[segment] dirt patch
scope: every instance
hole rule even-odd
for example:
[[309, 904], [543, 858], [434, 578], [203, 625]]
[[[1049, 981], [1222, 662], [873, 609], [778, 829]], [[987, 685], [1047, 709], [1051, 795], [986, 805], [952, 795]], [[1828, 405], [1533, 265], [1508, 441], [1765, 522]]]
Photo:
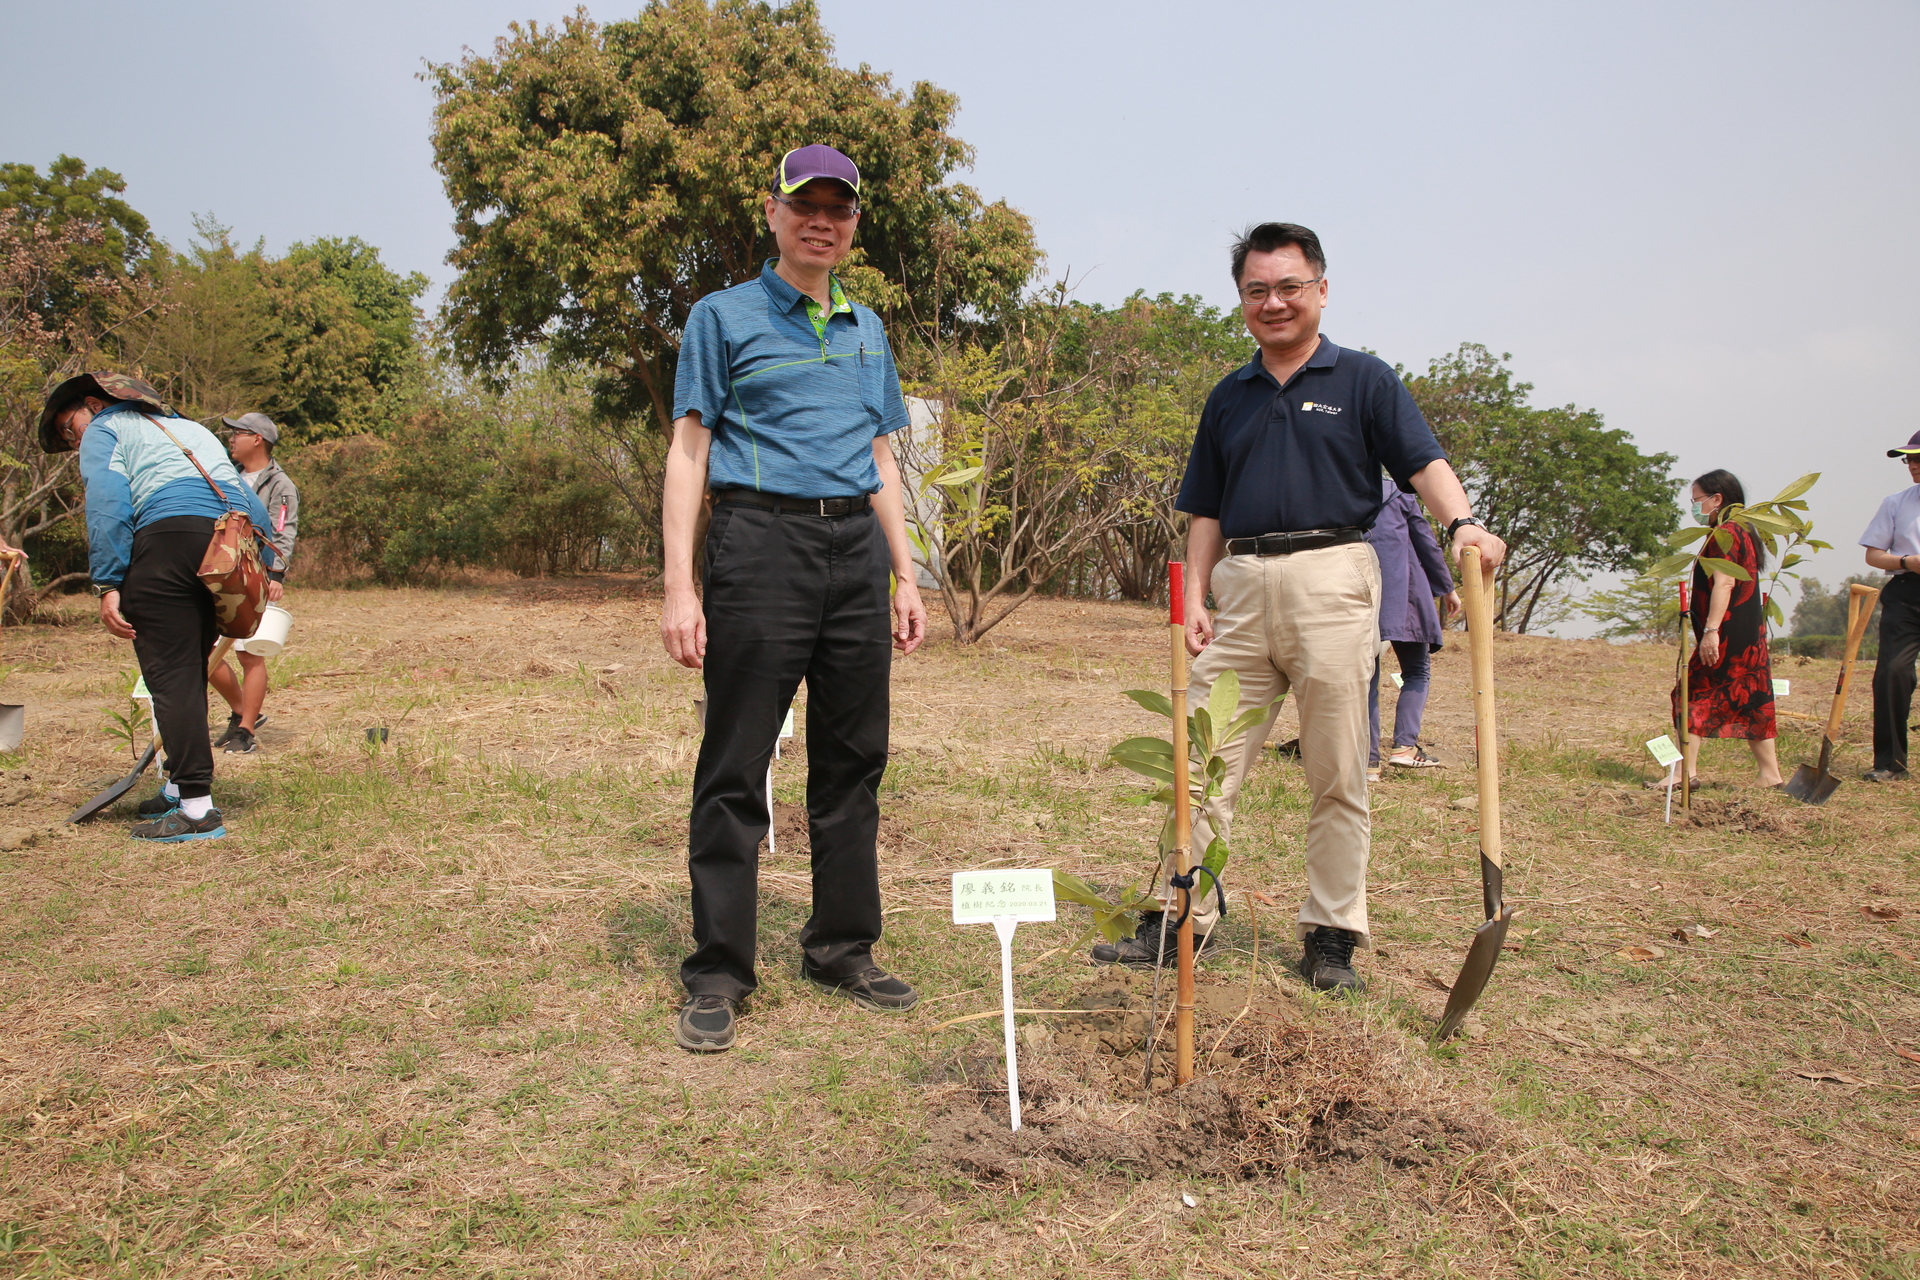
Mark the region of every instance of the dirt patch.
[[[1142, 975], [1103, 972], [1064, 1005], [1098, 1011], [1087, 1017], [1063, 1017], [1041, 1034], [1027, 1033], [1021, 1068], [1022, 1130], [1007, 1126], [1005, 1062], [991, 1051], [975, 1051], [950, 1063], [934, 1100], [926, 1159], [986, 1180], [1020, 1179], [1067, 1167], [1131, 1178], [1171, 1171], [1246, 1179], [1278, 1176], [1288, 1170], [1374, 1160], [1398, 1168], [1423, 1167], [1488, 1149], [1496, 1140], [1492, 1123], [1456, 1103], [1430, 1069], [1409, 1053], [1403, 1037], [1342, 1016], [1302, 1019], [1264, 993], [1244, 1018], [1233, 1020], [1247, 1002], [1244, 988], [1203, 987], [1195, 1046], [1203, 1070], [1191, 1084], [1173, 1089], [1170, 1034], [1158, 1042], [1151, 1090], [1144, 1086], [1142, 1052], [1151, 979]], [[1173, 994], [1163, 983], [1162, 1011]]]
[[1779, 834], [1799, 831], [1801, 824], [1794, 815], [1768, 808], [1744, 798], [1715, 796], [1710, 793], [1693, 795], [1690, 809], [1676, 813], [1676, 821], [1684, 821], [1696, 827], [1709, 828], [1729, 832], [1749, 832], [1761, 834]]

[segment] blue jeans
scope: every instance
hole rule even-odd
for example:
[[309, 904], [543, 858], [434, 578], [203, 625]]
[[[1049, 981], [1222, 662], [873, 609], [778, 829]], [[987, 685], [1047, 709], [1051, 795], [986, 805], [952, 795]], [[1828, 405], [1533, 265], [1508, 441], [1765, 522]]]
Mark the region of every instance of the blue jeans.
[[[1393, 739], [1395, 747], [1416, 746], [1430, 686], [1430, 650], [1424, 641], [1391, 641], [1401, 671], [1403, 682], [1397, 706]], [[1369, 742], [1369, 767], [1380, 765], [1380, 723], [1379, 700], [1380, 669], [1376, 661], [1369, 693], [1370, 737]]]

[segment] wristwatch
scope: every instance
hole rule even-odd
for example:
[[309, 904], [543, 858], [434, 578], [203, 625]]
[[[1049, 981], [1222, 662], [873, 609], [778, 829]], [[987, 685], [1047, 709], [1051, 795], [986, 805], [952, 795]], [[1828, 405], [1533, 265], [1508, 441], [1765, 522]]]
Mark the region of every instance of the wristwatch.
[[94, 582], [90, 584], [90, 592], [96, 598], [100, 598], [109, 592], [117, 592], [121, 590], [120, 584], [106, 584]]
[[1463, 526], [1470, 525], [1484, 529], [1484, 524], [1478, 519], [1472, 516], [1467, 516], [1452, 521], [1447, 528], [1447, 535], [1451, 541], [1458, 529]]

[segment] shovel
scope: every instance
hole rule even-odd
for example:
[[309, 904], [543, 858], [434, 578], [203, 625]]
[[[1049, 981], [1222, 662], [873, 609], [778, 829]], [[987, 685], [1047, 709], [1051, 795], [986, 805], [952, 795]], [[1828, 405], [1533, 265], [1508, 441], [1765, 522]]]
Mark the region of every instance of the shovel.
[[[159, 728], [156, 719], [151, 743], [127, 775], [90, 799], [65, 820], [68, 824], [74, 824], [88, 820], [108, 808], [133, 788], [149, 765], [154, 761], [162, 746]], [[209, 667], [224, 660], [234, 643], [232, 637], [223, 637], [209, 658]]]
[[1829, 771], [1836, 736], [1844, 713], [1854, 661], [1879, 594], [1878, 590], [1858, 583], [1850, 585], [1847, 635], [1833, 703], [1824, 731], [1822, 747], [1817, 765], [1801, 764], [1783, 787], [1788, 795], [1811, 805], [1824, 805], [1842, 781]]
[[[24, 704], [0, 704], [0, 752], [12, 752], [19, 748], [24, 736]], [[4, 612], [7, 593], [17, 569], [25, 558], [24, 553], [16, 551], [6, 555], [8, 562], [4, 577], [0, 577], [0, 624], [4, 623]]]
[[161, 745], [157, 730], [153, 740], [128, 774], [89, 800], [66, 819], [66, 823], [73, 824], [88, 820], [108, 808], [133, 788], [160, 750]]
[[1455, 1034], [1489, 981], [1515, 913], [1504, 906], [1501, 840], [1498, 757], [1492, 659], [1491, 570], [1483, 570], [1478, 548], [1466, 548], [1463, 581], [1471, 655], [1477, 748], [1476, 753], [1480, 825], [1481, 868], [1485, 922], [1478, 928], [1435, 1033], [1435, 1040], [1444, 1040]]

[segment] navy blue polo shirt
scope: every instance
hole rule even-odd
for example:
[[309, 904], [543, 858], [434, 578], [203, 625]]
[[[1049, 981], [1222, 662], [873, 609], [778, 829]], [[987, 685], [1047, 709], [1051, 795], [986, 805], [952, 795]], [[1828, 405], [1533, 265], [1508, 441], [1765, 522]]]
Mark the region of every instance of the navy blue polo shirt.
[[1283, 388], [1263, 366], [1260, 354], [1216, 385], [1203, 410], [1175, 508], [1192, 515], [1219, 519], [1224, 538], [1342, 527], [1372, 528], [1384, 502], [1379, 477], [1383, 468], [1403, 490], [1411, 492], [1411, 476], [1446, 455], [1393, 368], [1373, 355], [1339, 348], [1323, 335], [1316, 350]]

